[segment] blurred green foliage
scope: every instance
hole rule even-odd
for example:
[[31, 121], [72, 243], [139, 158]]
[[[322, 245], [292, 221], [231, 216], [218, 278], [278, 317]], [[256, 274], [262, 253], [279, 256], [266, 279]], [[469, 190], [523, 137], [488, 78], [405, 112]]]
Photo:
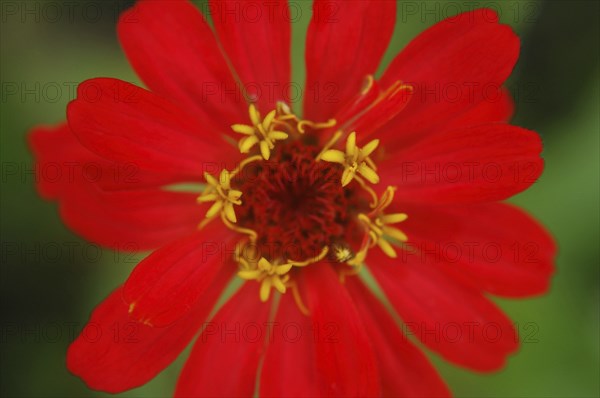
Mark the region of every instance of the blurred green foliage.
[[[104, 396], [87, 389], [82, 382], [68, 373], [65, 367], [65, 352], [69, 342], [86, 321], [92, 308], [128, 275], [138, 259], [104, 251], [99, 262], [88, 262], [82, 252], [88, 245], [60, 222], [57, 205], [41, 200], [34, 190], [31, 155], [26, 144], [26, 132], [35, 125], [56, 123], [65, 119], [65, 108], [75, 84], [91, 77], [108, 76], [139, 82], [120, 49], [115, 32], [116, 15], [131, 2], [110, 0], [101, 2], [80, 1], [71, 19], [66, 13], [56, 20], [55, 14], [36, 15], [35, 8], [54, 3], [63, 8], [64, 2], [2, 2], [1, 47], [1, 78], [2, 84], [0, 150], [3, 169], [0, 207], [2, 251], [1, 281], [0, 392], [2, 396]], [[503, 22], [512, 25], [522, 39], [522, 56], [508, 85], [517, 99], [515, 123], [540, 132], [545, 144], [546, 169], [543, 176], [530, 190], [513, 199], [548, 226], [558, 241], [560, 251], [551, 292], [543, 297], [520, 301], [497, 300], [524, 332], [523, 325], [536, 323], [535, 342], [523, 343], [520, 352], [511, 358], [503, 371], [487, 376], [453, 367], [431, 355], [457, 397], [599, 397], [599, 258], [599, 131], [599, 3], [595, 1], [507, 1], [481, 3], [500, 7]], [[466, 11], [477, 2], [400, 2], [397, 29], [380, 71], [410, 39], [458, 6]], [[148, 385], [121, 395], [129, 397], [170, 396], [185, 355]], [[310, 15], [310, 2], [299, 1], [303, 17], [293, 25], [293, 74], [295, 81], [302, 82], [304, 36]], [[59, 95], [9, 95], [7, 84], [16, 83], [31, 87], [55, 84], [63, 88]], [[78, 246], [73, 255], [39, 256], [39, 248], [71, 241]], [[408, 3], [434, 10], [427, 14], [409, 14]], [[26, 14], [13, 14], [7, 3], [35, 10]], [[16, 175], [5, 168], [17, 164]], [[101, 13], [98, 19], [92, 13], [95, 6]], [[82, 18], [88, 6], [89, 18]]]

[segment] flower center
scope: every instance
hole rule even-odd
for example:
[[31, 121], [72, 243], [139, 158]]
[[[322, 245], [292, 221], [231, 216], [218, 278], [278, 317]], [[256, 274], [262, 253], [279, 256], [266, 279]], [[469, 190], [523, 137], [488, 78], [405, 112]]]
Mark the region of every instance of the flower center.
[[244, 200], [236, 210], [239, 226], [254, 230], [257, 234], [257, 245], [262, 253], [268, 253], [270, 258], [290, 258], [303, 259], [315, 256], [325, 247], [344, 239], [344, 234], [352, 220], [348, 212], [364, 203], [363, 194], [355, 189], [344, 189], [340, 183], [342, 173], [340, 169], [326, 162], [317, 162], [315, 158], [319, 151], [318, 147], [306, 145], [299, 139], [279, 146], [269, 161], [259, 161], [246, 168], [239, 181], [240, 190], [244, 193]]
[[[239, 268], [238, 275], [245, 280], [255, 280], [261, 283], [260, 299], [267, 301], [273, 288], [284, 294], [291, 287], [300, 309], [305, 310], [295, 287], [294, 276], [301, 268], [328, 259], [342, 277], [360, 271], [369, 249], [377, 245], [389, 256], [395, 257], [396, 253], [390, 242], [400, 243], [407, 240], [403, 232], [388, 225], [406, 220], [405, 213], [383, 214], [393, 199], [395, 188], [387, 187], [380, 198], [371, 186], [379, 182], [376, 166], [370, 156], [378, 147], [380, 141], [374, 140], [361, 147], [357, 146], [357, 132], [346, 133], [340, 129], [336, 130], [329, 141], [322, 146], [312, 143], [317, 135], [325, 133], [335, 126], [335, 120], [319, 123], [297, 118], [284, 103], [279, 103], [277, 107], [262, 118], [255, 106], [250, 104], [249, 113], [250, 124], [233, 124], [232, 130], [244, 136], [238, 143], [239, 152], [249, 155], [233, 171], [223, 169], [218, 177], [205, 173], [207, 187], [197, 200], [201, 202], [213, 202], [199, 228], [220, 216], [221, 222], [241, 236], [234, 256]], [[344, 136], [346, 140], [344, 151], [333, 148]]]

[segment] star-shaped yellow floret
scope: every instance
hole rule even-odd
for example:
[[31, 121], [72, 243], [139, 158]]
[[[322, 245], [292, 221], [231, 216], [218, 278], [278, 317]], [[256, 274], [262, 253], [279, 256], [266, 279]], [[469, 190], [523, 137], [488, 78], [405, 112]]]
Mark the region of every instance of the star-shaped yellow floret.
[[386, 238], [390, 238], [400, 242], [405, 242], [409, 239], [403, 231], [389, 225], [403, 222], [408, 218], [407, 214], [403, 213], [384, 214], [383, 210], [390, 205], [393, 199], [395, 187], [388, 187], [381, 198], [378, 206], [370, 216], [361, 213], [358, 216], [359, 221], [364, 224], [368, 231], [371, 246], [377, 245], [388, 257], [396, 258], [397, 254], [395, 250]]
[[231, 188], [231, 173], [227, 170], [223, 169], [220, 174], [218, 179], [206, 172], [204, 173], [204, 177], [208, 185], [204, 192], [196, 200], [201, 203], [214, 201], [215, 202], [209, 209], [206, 214], [206, 219], [211, 219], [219, 214], [223, 214], [227, 220], [233, 223], [237, 222], [236, 215], [234, 209], [234, 205], [241, 205], [241, 200], [242, 192]]
[[254, 245], [241, 245], [237, 246], [235, 256], [240, 268], [237, 275], [243, 279], [248, 280], [255, 280], [261, 283], [260, 290], [260, 297], [261, 301], [265, 302], [269, 299], [272, 287], [282, 294], [286, 292], [288, 283], [290, 279], [289, 271], [294, 267], [303, 267], [321, 260], [327, 255], [329, 248], [324, 246], [319, 254], [304, 261], [300, 261], [288, 260], [284, 262], [281, 260], [270, 261], [263, 257], [256, 261], [258, 257], [258, 251]]
[[390, 257], [396, 258], [397, 254], [395, 250], [391, 245], [384, 237], [388, 237], [401, 242], [406, 242], [408, 239], [406, 235], [399, 229], [389, 226], [389, 224], [399, 223], [407, 219], [407, 215], [403, 213], [388, 214], [390, 215], [381, 214], [372, 220], [363, 214], [359, 214], [358, 219], [368, 227], [370, 239], [373, 244], [377, 244], [384, 253]]
[[294, 265], [293, 263], [279, 264], [270, 262], [262, 256], [259, 261], [255, 264], [243, 258], [239, 258], [240, 269], [238, 272], [238, 276], [246, 280], [256, 280], [261, 283], [260, 290], [260, 297], [261, 301], [265, 302], [269, 299], [272, 287], [278, 290], [282, 294], [286, 292], [286, 284], [289, 279], [288, 273]]
[[238, 146], [241, 153], [247, 153], [258, 143], [262, 157], [266, 160], [269, 159], [271, 151], [275, 147], [274, 142], [287, 139], [289, 134], [275, 129], [277, 125], [274, 122], [277, 114], [277, 110], [272, 110], [262, 120], [259, 112], [254, 104], [250, 104], [249, 109], [249, 114], [252, 125], [240, 124], [233, 124], [231, 127], [234, 132], [245, 135], [247, 135], [238, 142]]
[[369, 157], [378, 146], [379, 140], [375, 139], [366, 144], [363, 148], [359, 148], [356, 144], [356, 131], [349, 134], [346, 143], [346, 149], [345, 153], [339, 150], [334, 149], [330, 149], [322, 153], [321, 159], [329, 162], [341, 164], [344, 168], [341, 180], [342, 186], [348, 185], [359, 174], [371, 183], [375, 184], [379, 182], [379, 177], [377, 174], [375, 165]]

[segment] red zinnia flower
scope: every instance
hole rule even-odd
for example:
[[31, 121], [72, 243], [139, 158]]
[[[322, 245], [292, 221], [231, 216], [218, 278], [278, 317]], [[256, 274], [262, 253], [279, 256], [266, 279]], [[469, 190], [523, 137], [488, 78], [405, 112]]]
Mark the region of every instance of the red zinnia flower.
[[[393, 61], [379, 80], [372, 78], [394, 29], [395, 2], [315, 2], [308, 31], [306, 54], [307, 78], [302, 119], [290, 111], [290, 16], [286, 1], [252, 3], [260, 18], [239, 17], [240, 2], [212, 2], [214, 32], [194, 6], [185, 1], [143, 1], [121, 16], [117, 30], [128, 58], [151, 92], [116, 79], [93, 79], [82, 83], [67, 110], [68, 125], [34, 131], [30, 139], [40, 167], [61, 165], [65, 179], [40, 181], [42, 196], [59, 201], [63, 221], [90, 240], [119, 249], [124, 242], [137, 242], [139, 250], [155, 250], [135, 268], [125, 284], [112, 293], [92, 314], [93, 336], [83, 333], [69, 348], [66, 365], [92, 388], [116, 393], [144, 384], [172, 362], [202, 329], [176, 387], [176, 396], [300, 396], [447, 396], [449, 392], [424, 355], [408, 340], [382, 300], [357, 275], [366, 264], [411, 335], [449, 361], [477, 371], [497, 370], [518, 346], [511, 323], [485, 294], [521, 297], [545, 292], [553, 269], [554, 243], [545, 230], [519, 209], [499, 202], [527, 188], [542, 173], [541, 144], [538, 134], [506, 123], [512, 112], [512, 100], [502, 86], [517, 60], [520, 40], [489, 10], [472, 11], [439, 23], [418, 36]], [[229, 280], [240, 277], [246, 282], [214, 315], [210, 313]], [[205, 182], [203, 193], [169, 189], [174, 183]], [[457, 87], [464, 91], [458, 98], [447, 93]], [[84, 171], [73, 173], [73, 164]]]

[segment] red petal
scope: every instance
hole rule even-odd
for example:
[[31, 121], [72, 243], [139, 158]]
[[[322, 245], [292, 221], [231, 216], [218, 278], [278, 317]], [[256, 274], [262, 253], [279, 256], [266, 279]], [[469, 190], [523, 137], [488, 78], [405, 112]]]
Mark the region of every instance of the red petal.
[[447, 19], [426, 30], [411, 42], [390, 64], [381, 80], [382, 87], [386, 87], [398, 79], [415, 87], [414, 95], [406, 108], [400, 115], [381, 130], [381, 138], [397, 145], [413, 141], [423, 136], [425, 131], [443, 128], [445, 121], [483, 101], [495, 101], [501, 94], [501, 86], [511, 72], [518, 57], [520, 43], [518, 38], [509, 26], [498, 24], [498, 18], [494, 11], [487, 9], [479, 9]]
[[[320, 396], [379, 396], [379, 378], [370, 341], [348, 293], [339, 281], [336, 273], [324, 262], [303, 269], [299, 282], [301, 295], [305, 298], [310, 314], [309, 322], [300, 320], [300, 327], [308, 331], [300, 344], [307, 351], [300, 353], [293, 340], [281, 341], [270, 346], [266, 354], [261, 383], [261, 391], [266, 395], [280, 395], [293, 396], [298, 393]], [[298, 360], [299, 369], [294, 369], [295, 362], [283, 363], [295, 354], [308, 356]], [[281, 319], [298, 318], [299, 314], [280, 314]], [[289, 380], [297, 378], [290, 387], [281, 383], [285, 380]], [[290, 310], [290, 304], [284, 302], [280, 311]], [[285, 370], [291, 373], [284, 374]]]
[[318, 331], [324, 332], [328, 330], [319, 330], [319, 326], [313, 323], [310, 318], [301, 313], [291, 293], [282, 295], [273, 326], [273, 332], [266, 353], [261, 373], [260, 388], [260, 397], [302, 397], [323, 396], [327, 393], [326, 382], [322, 380], [316, 365], [316, 354], [315, 339]]
[[66, 224], [89, 240], [117, 250], [136, 251], [153, 249], [178, 238], [192, 233], [203, 216], [203, 210], [196, 202], [196, 194], [169, 192], [154, 188], [143, 188], [147, 185], [152, 186], [170, 182], [171, 176], [158, 173], [154, 174], [138, 170], [134, 164], [118, 164], [99, 157], [81, 145], [64, 123], [56, 128], [37, 128], [30, 134], [29, 139], [36, 157], [36, 180], [41, 196], [50, 199], [58, 199], [62, 218]]
[[233, 273], [224, 268], [213, 281], [210, 287], [202, 296], [202, 300], [185, 316], [168, 327], [162, 328], [155, 328], [132, 321], [129, 317], [127, 304], [122, 300], [122, 288], [118, 289], [94, 310], [89, 321], [77, 339], [70, 345], [67, 355], [67, 366], [71, 372], [85, 381], [89, 388], [114, 393], [118, 393], [144, 384], [170, 364], [187, 345], [199, 329]]
[[543, 293], [548, 289], [551, 276], [554, 270], [553, 264], [556, 248], [552, 238], [536, 221], [519, 209], [510, 205], [501, 203], [493, 203], [469, 206], [449, 206], [437, 207], [403, 206], [401, 210], [408, 213], [409, 217], [402, 227], [417, 250], [432, 254], [435, 262], [452, 269], [457, 273], [475, 282], [476, 286], [494, 294], [517, 297]]
[[358, 278], [348, 278], [346, 286], [354, 302], [376, 352], [382, 385], [382, 396], [387, 397], [450, 397], [450, 392], [436, 371], [422, 352], [412, 344], [402, 333], [388, 312], [380, 302]]
[[105, 190], [126, 189], [138, 189], [149, 186], [154, 186], [177, 182], [172, 174], [152, 173], [140, 169], [136, 164], [128, 162], [120, 164], [100, 157], [83, 146], [72, 133], [68, 125], [64, 123], [53, 127], [35, 127], [28, 136], [29, 143], [35, 156], [36, 166], [36, 181], [39, 192], [44, 198], [51, 199], [73, 196], [72, 191], [80, 191], [82, 185], [91, 184]]
[[496, 370], [504, 364], [506, 356], [517, 349], [518, 341], [515, 330], [509, 319], [493, 304], [478, 291], [448, 276], [427, 256], [423, 257], [402, 251], [398, 259], [390, 259], [378, 250], [371, 250], [367, 261], [374, 276], [399, 314], [415, 336], [419, 338], [424, 344], [450, 361], [475, 370], [484, 371]]
[[214, 130], [157, 95], [126, 82], [115, 79], [101, 78], [89, 80], [79, 85], [77, 98], [68, 105], [67, 114], [70, 127], [82, 143], [97, 154], [119, 162], [133, 162], [142, 169], [184, 176], [192, 180], [202, 175], [203, 170], [211, 170], [224, 158], [234, 153], [232, 147], [218, 136], [201, 133]]
[[271, 303], [261, 303], [259, 299], [258, 283], [248, 282], [229, 300], [210, 322], [206, 324], [203, 332], [197, 340], [178, 381], [175, 397], [196, 397], [200, 396], [213, 397], [249, 397], [254, 395], [259, 362], [267, 335], [268, 319]]
[[[412, 89], [401, 84], [391, 87], [386, 90], [382, 90], [378, 83], [374, 81], [369, 92], [360, 94], [352, 100], [348, 107], [343, 110], [341, 115], [335, 116], [340, 126], [335, 128], [347, 131], [356, 131], [360, 132], [359, 142], [366, 142], [372, 138], [373, 133], [376, 133], [384, 125], [405, 109], [412, 96]], [[350, 112], [354, 114], [350, 117], [346, 116]]]
[[160, 1], [152, 0], [138, 3], [131, 9], [121, 15], [118, 25], [119, 39], [133, 67], [151, 90], [177, 103], [203, 121], [210, 121], [219, 129], [214, 131], [206, 130], [205, 134], [229, 133], [231, 124], [236, 120], [242, 120], [247, 114], [246, 104], [221, 52], [212, 31], [197, 8], [188, 1]]
[[375, 72], [388, 45], [394, 29], [396, 12], [396, 1], [368, 2], [349, 2], [338, 0], [318, 0], [313, 3], [313, 15], [307, 32], [306, 53], [306, 61], [307, 75], [304, 99], [304, 114], [307, 119], [323, 121], [333, 117], [345, 104], [359, 92], [366, 76]]
[[400, 201], [426, 203], [465, 203], [502, 200], [526, 189], [538, 179], [543, 169], [543, 160], [539, 157], [543, 147], [540, 137], [534, 132], [506, 124], [488, 124], [434, 135], [410, 147], [389, 154], [390, 158], [380, 163], [380, 176], [383, 185], [398, 185], [397, 198]]
[[478, 103], [452, 119], [444, 123], [444, 130], [451, 130], [480, 124], [484, 124], [496, 122], [500, 122], [507, 123], [513, 115], [515, 106], [512, 97], [508, 90], [504, 88], [498, 98], [493, 100], [486, 100]]
[[276, 101], [282, 100], [290, 104], [290, 43], [291, 39], [290, 26], [290, 19], [292, 15], [285, 0], [275, 0], [268, 2], [259, 2], [232, 0], [224, 0], [218, 1], [210, 0], [210, 10], [215, 30], [222, 45], [245, 88], [245, 92], [250, 98], [251, 102], [258, 102], [260, 109], [265, 113], [275, 108]]
[[220, 268], [225, 267], [235, 267], [231, 263], [233, 249], [229, 247], [232, 232], [217, 220], [204, 229], [186, 238], [169, 244], [154, 252], [136, 266], [124, 286], [124, 300], [129, 304], [132, 317], [142, 322], [157, 326], [165, 326], [178, 319], [190, 309], [209, 286]]
[[131, 191], [103, 191], [93, 184], [77, 184], [61, 201], [60, 209], [61, 217], [68, 226], [90, 241], [118, 250], [139, 251], [155, 249], [169, 242], [186, 236], [197, 230], [198, 225], [203, 218], [206, 206], [200, 207], [196, 202], [197, 194], [164, 191], [159, 189], [151, 189]]

